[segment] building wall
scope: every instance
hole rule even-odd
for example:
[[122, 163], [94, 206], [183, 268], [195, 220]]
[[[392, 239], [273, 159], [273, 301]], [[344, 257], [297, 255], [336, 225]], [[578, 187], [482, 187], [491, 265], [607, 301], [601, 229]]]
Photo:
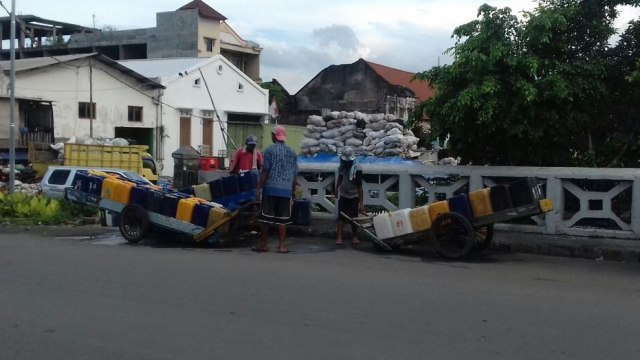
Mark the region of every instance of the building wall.
[[[202, 143], [202, 123], [200, 117], [213, 115], [214, 122], [213, 131], [213, 143], [212, 154], [217, 155], [219, 150], [226, 150], [225, 139], [226, 137], [221, 129], [221, 123], [226, 129], [227, 115], [231, 113], [263, 116], [268, 113], [268, 91], [263, 89], [221, 57], [219, 57], [200, 68], [212, 95], [207, 92], [207, 87], [202, 79], [199, 86], [195, 85], [195, 80], [203, 77], [198, 70], [191, 70], [187, 75], [162, 83], [167, 87], [164, 92], [163, 102], [172, 106], [162, 106], [162, 124], [165, 130], [162, 176], [173, 176], [173, 159], [170, 155], [179, 148], [180, 132], [180, 115], [191, 113], [191, 144], [196, 150]], [[217, 112], [218, 116], [214, 115], [214, 107]], [[210, 99], [214, 98], [214, 105]]]
[[198, 56], [197, 51], [200, 39], [198, 37], [198, 21], [199, 17], [196, 9], [189, 10], [168, 12], [156, 13], [157, 25], [152, 34], [147, 40], [148, 48], [148, 54], [147, 58], [190, 57], [194, 57]]
[[362, 60], [352, 64], [338, 65], [332, 65], [322, 71], [295, 95], [298, 111], [319, 111], [326, 109], [341, 111], [360, 111], [366, 113], [378, 113], [387, 111], [387, 96], [408, 97], [414, 95], [403, 87], [391, 86], [368, 66], [366, 62]]
[[[31, 71], [20, 72], [16, 74], [16, 96], [31, 98], [40, 98], [53, 101], [54, 125], [54, 135], [56, 139], [67, 139], [73, 136], [80, 137], [88, 137], [90, 133], [90, 119], [79, 119], [78, 108], [78, 102], [89, 102], [90, 97], [89, 84], [89, 59], [62, 64]], [[151, 97], [155, 95], [155, 90], [141, 88], [135, 81], [102, 63], [93, 59], [93, 101], [96, 105], [96, 113], [93, 122], [93, 138], [113, 138], [115, 126], [154, 128], [156, 121], [156, 107], [153, 103]], [[128, 106], [138, 106], [143, 107], [143, 122], [128, 122]], [[139, 89], [134, 91], [131, 87]]]
[[[220, 22], [204, 18], [200, 18], [198, 24], [197, 47], [199, 57], [210, 57], [220, 53]], [[214, 39], [214, 46], [211, 52], [207, 51], [206, 46], [205, 38], [209, 38]]]
[[[164, 12], [156, 14], [157, 27], [152, 28], [101, 32], [102, 33], [86, 34], [78, 33], [71, 35], [68, 45], [70, 49], [98, 49], [102, 46], [124, 46], [132, 44], [146, 44], [146, 58], [193, 57], [197, 56], [199, 43], [198, 34], [198, 15], [197, 10], [186, 10], [177, 12]], [[119, 56], [115, 60], [123, 58]]]

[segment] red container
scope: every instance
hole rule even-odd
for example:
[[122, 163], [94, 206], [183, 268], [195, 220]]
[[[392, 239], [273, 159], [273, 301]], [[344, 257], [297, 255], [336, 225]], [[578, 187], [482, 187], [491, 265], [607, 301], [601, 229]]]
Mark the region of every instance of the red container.
[[218, 170], [218, 158], [214, 157], [201, 157], [199, 162], [200, 166], [200, 170], [206, 171], [213, 170]]

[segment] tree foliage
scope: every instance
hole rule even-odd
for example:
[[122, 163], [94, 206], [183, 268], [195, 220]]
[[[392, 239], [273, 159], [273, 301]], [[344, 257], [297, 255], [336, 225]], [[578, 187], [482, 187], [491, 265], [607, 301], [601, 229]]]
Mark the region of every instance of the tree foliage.
[[526, 13], [521, 21], [507, 8], [498, 9], [485, 4], [479, 8], [477, 19], [456, 28], [453, 33], [456, 43], [449, 51], [453, 56], [453, 64], [436, 67], [416, 75], [416, 79], [427, 80], [437, 89], [435, 97], [424, 103], [417, 111], [426, 111], [431, 118], [434, 137], [450, 135], [451, 150], [473, 164], [565, 166], [635, 166], [640, 156], [636, 133], [640, 130], [637, 114], [640, 107], [638, 88], [638, 61], [640, 53], [640, 26], [633, 21], [614, 46], [610, 44], [615, 31], [613, 24], [618, 15], [617, 7], [621, 5], [639, 6], [640, 0], [541, 0], [534, 11]]
[[271, 102], [274, 96], [278, 105], [279, 110], [281, 114], [286, 113], [291, 109], [290, 100], [290, 96], [284, 87], [280, 83], [276, 81], [270, 82], [264, 82], [260, 83], [260, 86], [265, 89], [269, 90], [269, 102]]

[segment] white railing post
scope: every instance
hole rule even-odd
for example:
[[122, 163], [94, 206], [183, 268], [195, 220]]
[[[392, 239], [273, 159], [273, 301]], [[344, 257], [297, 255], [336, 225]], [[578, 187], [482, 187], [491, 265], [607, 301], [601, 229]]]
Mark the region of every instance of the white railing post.
[[552, 211], [545, 214], [545, 233], [552, 234], [558, 233], [558, 227], [563, 218], [564, 200], [564, 191], [562, 185], [562, 181], [555, 177], [551, 176], [547, 178], [546, 185], [546, 197], [552, 200], [554, 209]]
[[483, 179], [482, 175], [478, 172], [472, 172], [470, 176], [469, 177], [469, 189], [470, 193], [471, 191], [478, 190], [484, 188]]
[[632, 186], [631, 213], [631, 230], [635, 233], [636, 237], [640, 236], [640, 179], [635, 179]]
[[399, 174], [398, 184], [399, 200], [399, 204], [398, 208], [400, 209], [413, 208], [415, 205], [415, 188], [412, 177], [408, 172], [403, 172]]

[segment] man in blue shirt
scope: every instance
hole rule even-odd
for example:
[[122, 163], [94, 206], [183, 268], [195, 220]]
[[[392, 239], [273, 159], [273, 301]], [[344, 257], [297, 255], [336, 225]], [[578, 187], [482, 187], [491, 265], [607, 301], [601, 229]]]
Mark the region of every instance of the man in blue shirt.
[[285, 144], [286, 138], [285, 127], [276, 125], [272, 132], [272, 144], [263, 152], [263, 168], [257, 190], [257, 200], [262, 199], [261, 213], [259, 219], [262, 223], [261, 228], [261, 237], [259, 245], [251, 249], [258, 252], [268, 252], [269, 225], [277, 225], [279, 242], [278, 253], [289, 253], [285, 240], [286, 234], [286, 225], [290, 223], [292, 201], [295, 195], [296, 176], [298, 171], [296, 153], [292, 148]]

